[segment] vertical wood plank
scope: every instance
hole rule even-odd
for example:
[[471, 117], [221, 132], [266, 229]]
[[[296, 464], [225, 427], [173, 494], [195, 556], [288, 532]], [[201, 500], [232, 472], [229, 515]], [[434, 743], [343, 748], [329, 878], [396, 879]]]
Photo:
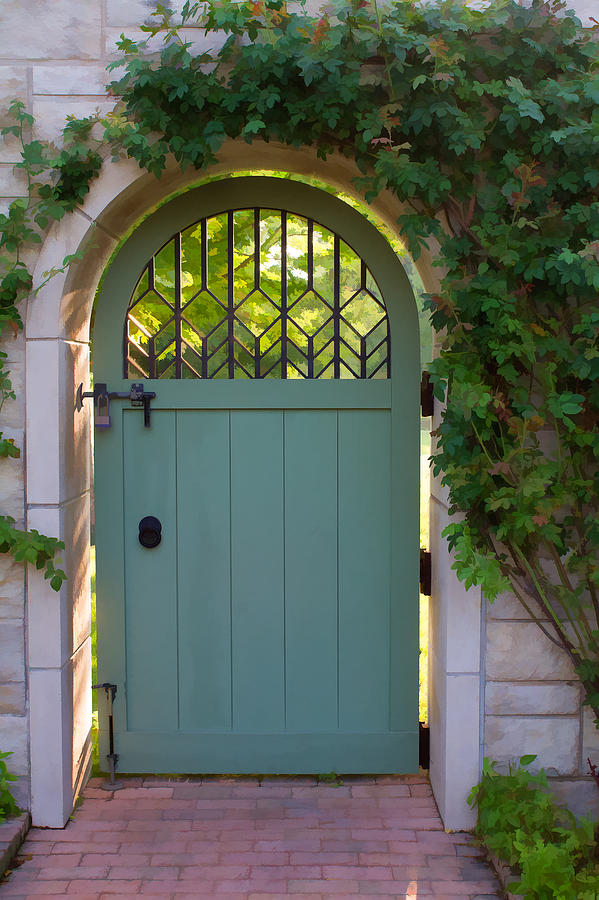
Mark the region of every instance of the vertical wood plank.
[[[128, 726], [129, 730], [178, 729], [177, 666], [176, 486], [175, 415], [173, 411], [152, 411], [151, 429], [144, 429], [142, 412], [128, 408], [123, 415], [125, 556], [126, 564], [125, 589], [125, 610], [127, 661], [126, 688], [128, 707]], [[156, 516], [162, 522], [162, 541], [155, 549], [141, 547], [138, 537], [139, 520], [148, 515]]]
[[263, 732], [282, 730], [285, 721], [284, 610], [283, 507], [283, 414], [279, 411], [231, 411], [231, 521], [233, 726], [236, 731]]
[[390, 471], [390, 414], [386, 410], [339, 411], [339, 727], [347, 731], [386, 731], [389, 726], [390, 528], [391, 524]]
[[228, 411], [181, 411], [177, 412], [178, 569], [179, 589], [179, 715], [181, 730], [231, 729], [230, 516], [229, 417]]
[[[125, 606], [125, 545], [123, 447], [123, 410], [118, 408], [111, 412], [113, 425], [108, 429], [98, 429], [95, 435], [95, 467], [94, 471], [96, 558], [96, 610], [98, 683], [108, 682], [117, 684], [120, 702], [114, 706], [114, 727], [117, 732], [125, 731], [127, 701], [125, 689], [126, 677]], [[100, 756], [104, 757], [108, 752], [108, 728], [106, 702], [98, 703]]]
[[285, 502], [286, 692], [287, 728], [296, 731], [335, 731], [337, 725], [337, 411], [312, 411], [286, 411], [285, 416]]

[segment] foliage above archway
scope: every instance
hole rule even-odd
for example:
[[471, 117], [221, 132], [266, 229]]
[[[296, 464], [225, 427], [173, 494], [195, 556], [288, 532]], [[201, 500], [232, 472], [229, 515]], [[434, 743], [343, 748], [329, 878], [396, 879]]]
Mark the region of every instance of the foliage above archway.
[[[442, 350], [432, 370], [439, 399], [449, 390], [449, 405], [438, 428], [434, 465], [449, 488], [452, 511], [464, 515], [446, 531], [465, 584], [480, 584], [489, 598], [511, 588], [550, 639], [566, 650], [583, 680], [589, 701], [599, 717], [599, 315], [596, 298], [599, 288], [599, 47], [595, 29], [586, 29], [557, 2], [535, 2], [527, 9], [513, 0], [497, 0], [480, 12], [456, 2], [377, 4], [376, 0], [333, 0], [318, 18], [278, 0], [214, 1], [184, 6], [183, 25], [201, 24], [208, 34], [205, 45], [222, 49], [197, 53], [172, 23], [172, 12], [161, 6], [147, 44], [121, 40], [125, 73], [111, 85], [120, 112], [104, 121], [104, 141], [159, 177], [169, 158], [199, 170], [214, 161], [225, 139], [274, 140], [296, 147], [312, 145], [323, 159], [335, 150], [355, 159], [363, 174], [356, 183], [368, 201], [387, 189], [406, 205], [398, 224], [414, 258], [433, 239], [444, 275], [440, 294], [429, 298], [433, 326], [442, 337]], [[30, 193], [29, 206], [0, 223], [17, 248], [30, 237], [25, 225], [43, 227], [80, 201], [99, 168], [98, 146], [91, 140], [94, 119], [69, 122], [67, 145], [58, 156], [36, 142], [27, 146], [22, 165], [34, 178], [51, 168], [54, 180]], [[19, 259], [1, 284], [5, 312], [32, 285]], [[164, 36], [163, 50], [151, 48]]]

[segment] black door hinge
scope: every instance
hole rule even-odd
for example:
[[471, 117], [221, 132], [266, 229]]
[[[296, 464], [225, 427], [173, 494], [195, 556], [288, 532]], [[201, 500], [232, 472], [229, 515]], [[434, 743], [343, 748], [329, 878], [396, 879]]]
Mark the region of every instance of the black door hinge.
[[434, 396], [433, 385], [430, 378], [430, 374], [427, 370], [422, 373], [421, 384], [421, 415], [424, 417], [431, 417], [434, 413]]
[[419, 766], [424, 769], [430, 769], [430, 735], [429, 726], [423, 722], [419, 722]]
[[432, 576], [432, 572], [431, 555], [430, 551], [424, 549], [420, 549], [420, 592], [426, 596], [431, 596]]

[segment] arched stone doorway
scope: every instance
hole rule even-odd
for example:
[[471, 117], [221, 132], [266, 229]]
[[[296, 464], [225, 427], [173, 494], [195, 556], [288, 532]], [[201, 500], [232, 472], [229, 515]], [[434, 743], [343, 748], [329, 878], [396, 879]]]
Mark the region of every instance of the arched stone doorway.
[[[27, 513], [29, 526], [62, 536], [67, 544], [67, 565], [73, 576], [57, 597], [34, 575], [29, 576], [28, 593], [29, 624], [30, 732], [33, 817], [37, 824], [59, 826], [65, 822], [89, 760], [90, 676], [88, 551], [87, 544], [90, 493], [89, 412], [74, 413], [75, 387], [87, 378], [89, 329], [94, 294], [108, 257], [128, 230], [157, 204], [194, 182], [196, 175], [170, 169], [161, 181], [140, 173], [135, 165], [127, 162], [109, 165], [92, 188], [84, 207], [54, 229], [43, 246], [34, 279], [78, 248], [91, 249], [67, 274], [50, 282], [29, 305], [26, 331], [27, 379]], [[480, 657], [474, 650], [480, 647], [480, 592], [466, 594], [449, 572], [449, 557], [435, 542], [447, 519], [447, 508], [440, 488], [433, 506], [433, 547], [436, 551], [436, 603], [433, 615], [431, 709], [432, 740], [431, 773], [436, 795], [448, 827], [462, 827], [472, 822], [464, 800], [470, 786], [477, 780], [480, 762], [479, 716]], [[325, 164], [312, 153], [256, 143], [253, 150], [261, 170], [274, 169], [321, 177], [352, 195], [356, 169], [349, 160], [332, 156]], [[224, 147], [218, 164], [208, 174], [248, 169], [247, 146], [231, 143]], [[402, 210], [395, 199], [383, 194], [371, 208], [391, 229]], [[423, 255], [418, 266], [426, 288], [434, 291], [437, 282], [430, 257]], [[40, 393], [33, 372], [48, 372], [47, 389]], [[466, 657], [461, 651], [465, 632], [473, 636]], [[454, 611], [451, 618], [446, 613], [450, 595]]]

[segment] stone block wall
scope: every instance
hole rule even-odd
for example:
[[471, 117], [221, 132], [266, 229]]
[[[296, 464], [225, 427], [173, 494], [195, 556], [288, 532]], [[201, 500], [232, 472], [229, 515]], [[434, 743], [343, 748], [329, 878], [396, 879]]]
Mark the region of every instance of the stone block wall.
[[518, 755], [533, 753], [539, 757], [532, 768], [543, 767], [551, 777], [558, 794], [580, 813], [592, 812], [599, 815], [599, 795], [589, 777], [588, 758], [599, 764], [599, 733], [594, 726], [591, 711], [582, 705], [581, 686], [566, 655], [548, 639], [513, 596], [503, 595], [492, 604], [487, 604], [485, 636], [484, 753], [504, 766]]
[[[26, 669], [26, 643], [24, 607], [25, 573], [23, 565], [13, 561], [11, 557], [0, 555], [0, 750], [14, 753], [9, 764], [14, 773], [21, 776], [16, 786], [15, 795], [20, 803], [29, 807], [29, 794], [27, 780], [29, 768]], [[6, 400], [1, 413], [0, 430], [5, 438], [13, 438], [18, 447], [24, 447], [24, 422], [25, 408], [24, 385], [24, 339], [21, 332], [15, 341], [12, 337], [3, 342], [1, 349], [6, 353], [16, 400]], [[23, 459], [6, 459], [0, 467], [0, 510], [14, 518], [16, 527], [24, 527], [25, 517], [24, 507], [25, 493]]]
[[[88, 688], [90, 663], [89, 576], [84, 559], [90, 482], [86, 471], [60, 473], [60, 490], [47, 474], [44, 460], [61, 453], [50, 426], [41, 428], [42, 414], [26, 435], [25, 384], [30, 404], [44, 405], [44, 391], [51, 383], [56, 393], [72, 392], [73, 385], [58, 384], [59, 354], [71, 354], [78, 381], [86, 378], [87, 344], [74, 326], [71, 338], [56, 334], [56, 323], [44, 320], [43, 310], [28, 331], [3, 339], [1, 349], [8, 355], [16, 399], [3, 405], [0, 429], [27, 451], [29, 470], [25, 472], [25, 459], [0, 461], [0, 509], [16, 521], [65, 538], [69, 581], [57, 597], [39, 577], [0, 555], [0, 750], [13, 750], [11, 769], [21, 776], [15, 794], [24, 807], [36, 802], [40, 824], [62, 824], [57, 812], [44, 812], [44, 786], [61, 766], [65, 767], [63, 817], [89, 759], [90, 696]], [[580, 711], [579, 688], [568, 667], [508, 597], [485, 608], [477, 591], [464, 592], [451, 571], [451, 563], [439, 536], [448, 519], [445, 492], [433, 484], [431, 544], [436, 555], [432, 604], [431, 697], [433, 776], [436, 797], [451, 827], [471, 824], [463, 798], [478, 776], [483, 752], [503, 762], [521, 752], [538, 752], [539, 761], [558, 776], [558, 789], [579, 797], [582, 807], [591, 791], [582, 779], [588, 754], [599, 761], [599, 739], [589, 715]], [[142, 37], [139, 26], [152, 13], [153, 0], [1, 0], [0, 20], [3, 48], [0, 58], [0, 126], [6, 123], [6, 107], [12, 98], [23, 99], [36, 120], [35, 137], [57, 140], [69, 112], [81, 116], [114, 105], [104, 92], [106, 66], [114, 57], [118, 36]], [[16, 139], [0, 140], [0, 211], [24, 192], [23, 176], [12, 169], [19, 156]], [[42, 251], [54, 266], [76, 248], [90, 221], [79, 211], [72, 219], [72, 241], [54, 259], [50, 239]], [[596, 13], [596, 0], [574, 0], [582, 20]], [[77, 424], [81, 432], [67, 436], [69, 441], [85, 440], [87, 422], [83, 414]], [[185, 37], [201, 45], [202, 30], [189, 29]], [[47, 291], [61, 291], [65, 280], [56, 278]], [[71, 732], [68, 720], [72, 713], [76, 728]]]

